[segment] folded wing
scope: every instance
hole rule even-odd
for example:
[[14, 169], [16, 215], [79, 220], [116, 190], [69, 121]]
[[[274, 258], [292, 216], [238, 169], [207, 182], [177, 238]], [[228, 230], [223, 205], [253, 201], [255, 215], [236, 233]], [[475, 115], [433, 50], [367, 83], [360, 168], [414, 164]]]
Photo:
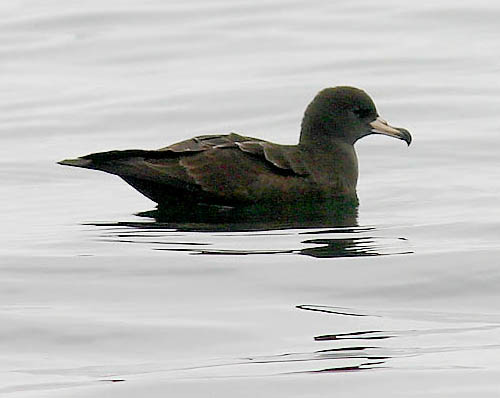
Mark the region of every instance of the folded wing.
[[237, 202], [248, 202], [271, 199], [310, 189], [310, 185], [306, 178], [309, 172], [297, 147], [273, 144], [265, 141], [232, 133], [228, 135], [204, 135], [180, 142], [158, 150], [130, 150], [95, 153], [76, 159], [63, 161], [59, 164], [101, 170], [121, 177], [145, 195], [159, 203], [169, 197], [189, 194], [193, 201], [221, 202], [221, 204]]

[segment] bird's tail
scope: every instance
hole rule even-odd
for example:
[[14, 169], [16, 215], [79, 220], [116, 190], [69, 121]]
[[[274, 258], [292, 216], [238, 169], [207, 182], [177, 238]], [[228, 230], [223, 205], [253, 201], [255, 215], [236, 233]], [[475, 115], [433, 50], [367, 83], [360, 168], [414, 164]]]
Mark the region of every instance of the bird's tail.
[[144, 150], [132, 149], [130, 150], [118, 150], [95, 153], [84, 156], [74, 159], [67, 159], [57, 162], [57, 163], [61, 165], [100, 170], [106, 169], [106, 165], [110, 165], [110, 162], [138, 158], [153, 158], [168, 157], [169, 153], [165, 151]]
[[87, 168], [93, 168], [92, 165], [92, 160], [83, 158], [78, 158], [74, 159], [67, 159], [57, 162], [57, 164], [69, 166]]
[[178, 153], [167, 150], [152, 150], [132, 149], [128, 149], [123, 151], [113, 151], [92, 153], [75, 159], [66, 159], [56, 163], [66, 166], [81, 167], [88, 169], [93, 169], [102, 170], [103, 165], [108, 164], [110, 162], [124, 160], [130, 160], [135, 158], [152, 159], [157, 159], [177, 157]]

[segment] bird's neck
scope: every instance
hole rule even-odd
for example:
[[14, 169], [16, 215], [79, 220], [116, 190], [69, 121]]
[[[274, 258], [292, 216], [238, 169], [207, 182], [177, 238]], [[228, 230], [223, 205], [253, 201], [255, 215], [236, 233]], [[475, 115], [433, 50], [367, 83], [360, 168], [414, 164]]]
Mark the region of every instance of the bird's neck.
[[323, 184], [335, 184], [342, 188], [342, 191], [349, 195], [355, 195], [358, 176], [358, 162], [356, 152], [354, 146], [342, 140], [329, 138], [329, 140], [300, 142], [299, 147], [314, 166], [312, 173], [316, 181]]
[[313, 153], [315, 152], [324, 154], [325, 153], [330, 153], [333, 158], [337, 158], [347, 156], [356, 159], [354, 146], [353, 143], [348, 142], [342, 137], [336, 137], [326, 134], [316, 133], [312, 134], [302, 129], [298, 146], [302, 149]]

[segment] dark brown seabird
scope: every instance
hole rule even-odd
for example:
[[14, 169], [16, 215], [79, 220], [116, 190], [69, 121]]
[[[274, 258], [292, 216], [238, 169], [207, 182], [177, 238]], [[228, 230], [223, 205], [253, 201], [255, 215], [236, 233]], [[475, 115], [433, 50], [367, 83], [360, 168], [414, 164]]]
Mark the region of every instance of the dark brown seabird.
[[75, 159], [63, 160], [59, 164], [98, 170], [117, 175], [143, 194], [161, 206], [208, 204], [231, 206], [264, 203], [288, 203], [306, 200], [323, 200], [340, 199], [357, 203], [356, 189], [358, 174], [358, 163], [354, 145], [357, 140], [370, 134], [383, 134], [403, 140], [410, 146], [412, 138], [408, 130], [392, 127], [379, 117], [374, 103], [364, 91], [351, 87], [335, 87], [321, 90], [308, 106], [303, 117], [299, 145], [281, 145], [237, 134], [200, 136], [156, 150], [126, 150], [95, 153]]

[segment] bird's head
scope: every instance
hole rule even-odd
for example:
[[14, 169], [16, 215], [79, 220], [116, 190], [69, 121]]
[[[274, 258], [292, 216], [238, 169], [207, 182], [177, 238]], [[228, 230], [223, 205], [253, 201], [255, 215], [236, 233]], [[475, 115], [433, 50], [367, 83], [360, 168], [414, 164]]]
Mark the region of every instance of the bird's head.
[[409, 146], [412, 139], [410, 134], [406, 129], [393, 127], [378, 115], [375, 105], [370, 97], [363, 91], [354, 87], [340, 86], [339, 87], [327, 88], [319, 92], [306, 109], [302, 123], [300, 145], [317, 147], [327, 145], [333, 141], [340, 141], [353, 145], [358, 139], [371, 134], [381, 134], [404, 140]]

